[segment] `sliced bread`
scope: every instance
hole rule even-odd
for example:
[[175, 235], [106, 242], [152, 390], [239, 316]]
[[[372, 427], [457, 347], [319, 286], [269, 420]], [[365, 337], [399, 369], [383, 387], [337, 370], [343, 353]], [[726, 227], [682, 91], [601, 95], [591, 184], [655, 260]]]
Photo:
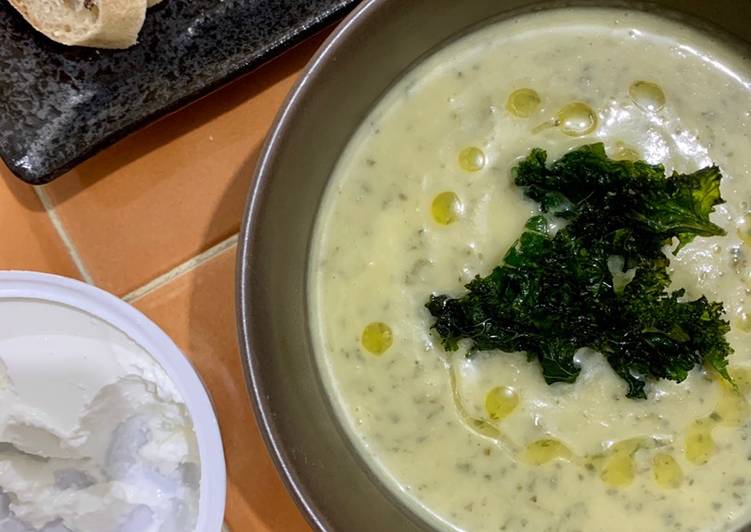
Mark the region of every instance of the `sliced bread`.
[[147, 0], [8, 0], [33, 27], [53, 40], [64, 44], [106, 48], [126, 48], [136, 43], [138, 34], [143, 24], [147, 7]]

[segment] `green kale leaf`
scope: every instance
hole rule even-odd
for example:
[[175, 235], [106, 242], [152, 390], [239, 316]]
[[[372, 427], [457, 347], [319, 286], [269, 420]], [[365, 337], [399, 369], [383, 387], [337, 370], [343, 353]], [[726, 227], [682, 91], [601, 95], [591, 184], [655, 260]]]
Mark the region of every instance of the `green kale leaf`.
[[470, 340], [469, 357], [478, 351], [526, 352], [530, 360], [537, 359], [547, 383], [575, 382], [580, 370], [573, 358], [578, 349], [586, 347], [601, 352], [614, 370], [628, 385], [628, 398], [646, 398], [645, 385], [648, 379], [669, 379], [680, 383], [696, 365], [708, 365], [729, 381], [727, 357], [733, 352], [725, 337], [729, 329], [722, 304], [702, 298], [687, 302], [683, 289], [670, 292], [669, 261], [662, 248], [677, 242], [676, 251], [695, 238], [726, 234], [708, 218], [715, 206], [723, 202], [720, 193], [721, 173], [715, 165], [690, 174], [676, 174], [666, 178], [662, 165], [608, 159], [602, 143], [582, 146], [548, 166], [546, 152], [536, 147], [514, 170], [515, 184], [523, 188], [526, 195], [540, 204], [541, 214], [529, 219], [522, 234], [490, 274], [470, 281], [463, 296], [432, 295], [426, 307], [435, 319], [434, 326], [446, 350], [458, 350], [460, 340]]

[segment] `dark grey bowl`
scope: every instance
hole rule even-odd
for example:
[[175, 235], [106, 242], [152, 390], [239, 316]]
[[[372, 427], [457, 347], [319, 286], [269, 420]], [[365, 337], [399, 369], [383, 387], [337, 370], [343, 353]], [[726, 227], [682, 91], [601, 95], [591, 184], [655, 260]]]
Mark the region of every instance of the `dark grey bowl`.
[[[337, 531], [409, 531], [430, 529], [388, 492], [362, 463], [335, 418], [317, 371], [309, 334], [306, 291], [306, 275], [310, 238], [319, 203], [334, 165], [350, 137], [378, 99], [403, 72], [430, 51], [481, 22], [551, 4], [532, 0], [367, 0], [345, 20], [320, 49], [292, 91], [277, 118], [258, 165], [243, 224], [238, 261], [238, 313], [240, 342], [252, 401], [269, 450], [293, 496], [315, 529]], [[741, 41], [750, 42], [751, 2], [735, 0], [662, 0], [648, 4], [618, 3], [646, 9], [670, 9], [693, 17], [701, 23], [717, 25]]]

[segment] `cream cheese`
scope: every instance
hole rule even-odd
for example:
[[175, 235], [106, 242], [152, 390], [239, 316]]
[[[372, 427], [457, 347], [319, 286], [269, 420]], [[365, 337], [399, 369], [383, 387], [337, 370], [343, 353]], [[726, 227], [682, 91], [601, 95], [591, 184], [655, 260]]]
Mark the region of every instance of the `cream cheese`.
[[198, 451], [192, 421], [182, 398], [163, 368], [127, 335], [100, 319], [66, 306], [36, 300], [0, 299], [0, 531], [52, 530], [90, 532], [183, 532], [195, 529], [200, 479]]

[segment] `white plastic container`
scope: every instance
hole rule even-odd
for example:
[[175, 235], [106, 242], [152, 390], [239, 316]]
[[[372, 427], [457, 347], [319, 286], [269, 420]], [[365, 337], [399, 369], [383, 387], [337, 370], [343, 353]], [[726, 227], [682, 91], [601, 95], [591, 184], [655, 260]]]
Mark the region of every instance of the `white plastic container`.
[[217, 419], [207, 392], [194, 369], [175, 343], [155, 324], [135, 308], [111, 294], [93, 286], [71, 279], [55, 275], [18, 271], [0, 271], [0, 299], [17, 298], [52, 302], [66, 305], [94, 316], [120, 330], [153, 357], [162, 367], [173, 382], [185, 403], [191, 416], [199, 450], [201, 478], [198, 514], [196, 524], [196, 532], [219, 532], [222, 528], [226, 496], [226, 470], [223, 449]]

